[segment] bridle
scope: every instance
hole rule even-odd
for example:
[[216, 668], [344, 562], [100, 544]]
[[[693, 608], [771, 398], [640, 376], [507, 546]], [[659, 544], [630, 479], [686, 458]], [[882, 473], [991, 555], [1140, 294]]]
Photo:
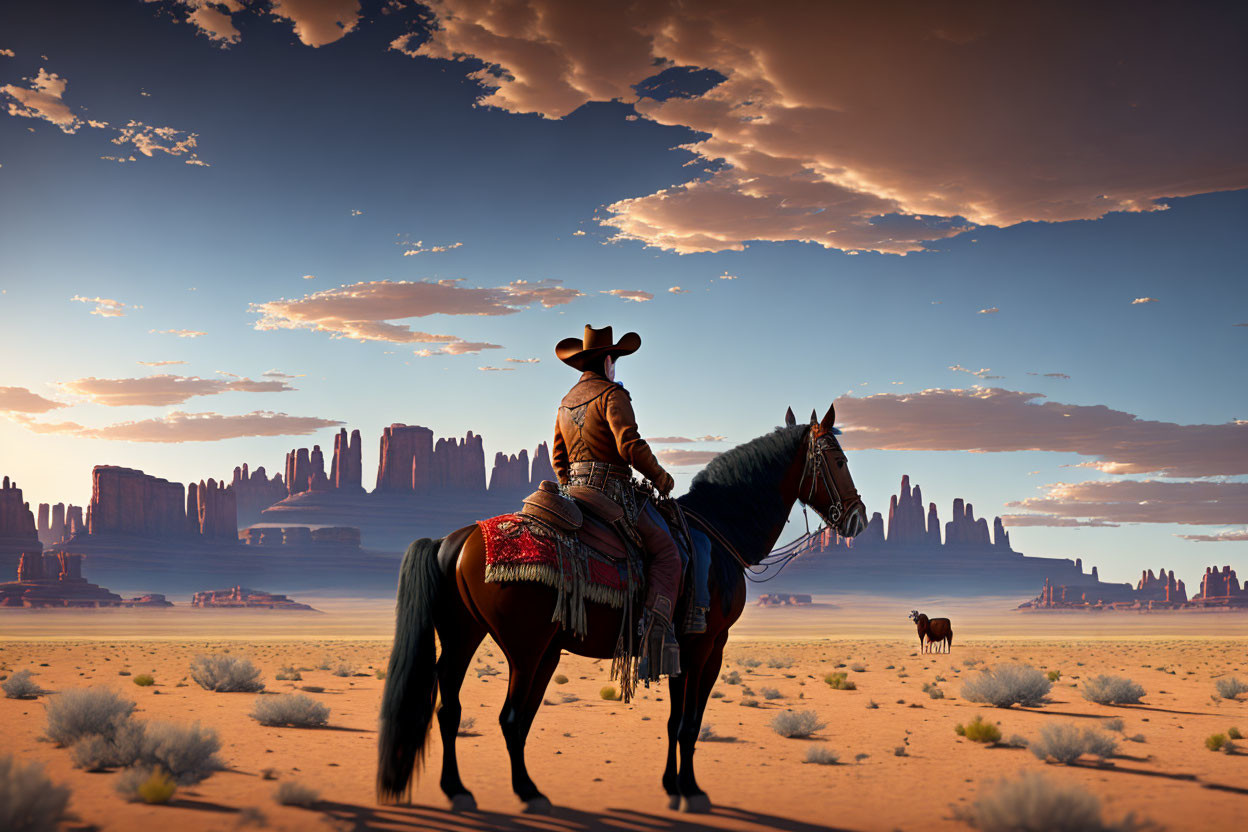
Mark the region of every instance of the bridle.
[[[855, 490], [846, 501], [836, 486], [832, 471], [832, 465], [845, 466], [847, 457], [834, 438], [835, 434], [818, 423], [812, 423], [808, 432], [806, 457], [798, 489], [799, 497], [805, 505], [810, 506], [830, 528], [835, 529], [842, 516], [862, 500]], [[815, 506], [813, 501], [819, 484], [823, 487], [833, 500], [827, 514]]]
[[[834, 528], [844, 514], [862, 501], [855, 489], [847, 502], [842, 496], [831, 473], [831, 466], [838, 462], [843, 466], [847, 461], [847, 457], [834, 438], [835, 434], [816, 422], [811, 425], [807, 435], [806, 456], [798, 486], [798, 495], [804, 505], [809, 505], [830, 528]], [[749, 575], [754, 574], [753, 567], [760, 566], [765, 568], [779, 564], [782, 569], [796, 554], [803, 540], [799, 540], [787, 545], [783, 550], [771, 553], [770, 558], [755, 564], [747, 561], [725, 537], [711, 523], [689, 508], [681, 506], [681, 510], [725, 549]], [[820, 483], [832, 498], [833, 503], [827, 515], [811, 503]], [[800, 496], [809, 476], [809, 482], [805, 497]], [[830, 453], [834, 459], [827, 458]]]

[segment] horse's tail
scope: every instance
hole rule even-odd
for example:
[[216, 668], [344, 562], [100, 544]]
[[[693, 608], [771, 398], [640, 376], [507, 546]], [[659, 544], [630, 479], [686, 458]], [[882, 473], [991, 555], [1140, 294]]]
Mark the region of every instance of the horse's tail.
[[379, 801], [386, 804], [410, 799], [412, 775], [423, 761], [426, 741], [435, 708], [437, 686], [434, 614], [445, 580], [439, 567], [437, 555], [442, 541], [423, 537], [410, 545], [402, 561], [398, 586], [395, 633], [381, 705], [378, 748], [379, 754], [376, 788]]

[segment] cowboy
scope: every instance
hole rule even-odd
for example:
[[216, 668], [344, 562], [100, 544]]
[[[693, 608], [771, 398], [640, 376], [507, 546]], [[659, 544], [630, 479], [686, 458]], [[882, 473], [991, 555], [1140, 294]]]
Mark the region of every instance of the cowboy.
[[662, 518], [631, 479], [634, 469], [647, 479], [662, 497], [670, 494], [675, 482], [639, 434], [629, 392], [615, 380], [615, 361], [638, 350], [641, 340], [636, 332], [625, 333], [616, 343], [610, 326], [598, 330], [586, 324], [583, 338], [567, 338], [556, 344], [555, 353], [559, 359], [583, 374], [562, 400], [557, 415], [551, 464], [562, 486], [589, 486], [604, 493], [623, 509], [626, 523], [635, 530], [648, 556], [646, 609], [648, 619], [647, 644], [643, 645], [643, 655], [655, 658], [647, 666], [648, 678], [679, 674], [679, 659], [672, 624], [683, 564], [677, 546]]

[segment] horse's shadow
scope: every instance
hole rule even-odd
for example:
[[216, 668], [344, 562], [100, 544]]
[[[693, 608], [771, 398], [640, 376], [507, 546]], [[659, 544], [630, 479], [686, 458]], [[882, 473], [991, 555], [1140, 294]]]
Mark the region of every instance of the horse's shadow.
[[717, 807], [707, 816], [650, 813], [628, 808], [607, 808], [596, 812], [556, 806], [550, 815], [505, 814], [487, 811], [453, 812], [448, 809], [421, 805], [373, 806], [321, 801], [308, 808], [323, 813], [339, 823], [341, 829], [356, 832], [378, 829], [395, 830], [433, 830], [437, 832], [485, 832], [489, 830], [513, 830], [528, 832], [618, 832], [623, 828], [641, 832], [701, 832], [709, 828], [750, 828], [783, 830], [787, 832], [849, 832], [842, 827], [835, 827], [732, 807]]

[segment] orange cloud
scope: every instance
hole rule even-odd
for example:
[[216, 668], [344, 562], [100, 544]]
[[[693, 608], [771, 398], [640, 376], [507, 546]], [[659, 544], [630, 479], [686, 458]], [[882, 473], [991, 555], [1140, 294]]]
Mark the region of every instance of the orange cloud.
[[127, 305], [117, 300], [99, 297], [90, 298], [76, 295], [72, 297], [71, 301], [91, 304], [95, 305], [89, 314], [105, 317], [121, 317], [125, 315], [124, 310]]
[[[1241, 522], [1248, 516], [1248, 483], [1208, 481], [1187, 482], [1118, 480], [1052, 484], [1046, 496], [1005, 503], [1007, 507], [1027, 510], [1049, 518], [1087, 518], [1112, 523], [1171, 523], [1193, 525], [1217, 525]], [[1012, 525], [1070, 525], [1066, 523], [1014, 523]]]
[[[1225, 35], [1236, 23], [1224, 15], [1171, 15], [1166, 26], [1145, 26], [1090, 5], [958, 4], [725, 3], [713, 0], [578, 4], [557, 0], [441, 0], [431, 5], [438, 24], [425, 41], [400, 37], [391, 46], [411, 56], [485, 64], [469, 74], [485, 88], [482, 105], [560, 119], [590, 101], [632, 102], [640, 115], [660, 124], [683, 126], [704, 135], [686, 148], [710, 173], [655, 193], [607, 206], [618, 236], [679, 252], [738, 250], [753, 240], [802, 240], [837, 249], [905, 253], [974, 225], [1100, 218], [1110, 211], [1157, 211], [1159, 199], [1248, 186], [1244, 128], [1206, 90], [1235, 78], [1228, 101], [1245, 97], [1237, 44]], [[716, 70], [725, 80], [702, 95], [639, 99], [634, 86], [674, 66]], [[1114, 30], [1113, 49], [1104, 48], [1106, 26]]]
[[1001, 516], [1003, 524], [1010, 527], [1025, 527], [1029, 526], [1052, 527], [1119, 527], [1121, 524], [1094, 519], [1083, 519], [1045, 514], [1008, 514]]
[[0, 93], [10, 98], [8, 109], [9, 115], [45, 120], [57, 126], [65, 133], [76, 133], [83, 122], [62, 99], [68, 82], [59, 75], [40, 69], [36, 77], [28, 80], [32, 84], [29, 88], [7, 85], [0, 87]]
[[613, 289], [610, 290], [601, 290], [601, 293], [615, 296], [627, 301], [640, 302], [652, 301], [654, 294], [639, 290]]
[[1045, 451], [1072, 453], [1097, 458], [1091, 462], [1100, 470], [1116, 474], [1158, 473], [1167, 477], [1195, 477], [1248, 474], [1248, 422], [1185, 425], [1148, 420], [1101, 405], [1072, 405], [1044, 400], [1042, 394], [976, 386], [969, 389], [931, 389], [909, 394], [880, 394], [862, 397], [842, 396], [835, 401], [838, 417], [845, 429], [842, 444], [848, 449], [923, 450], [952, 450], [982, 452]]
[[139, 361], [138, 364], [151, 367], [160, 367], [174, 365], [183, 365], [189, 363], [181, 360], [165, 360], [163, 361], [155, 361], [151, 362]]
[[224, 415], [216, 413], [190, 413], [175, 411], [157, 418], [117, 423], [99, 428], [88, 428], [73, 422], [57, 423], [22, 422], [25, 427], [35, 433], [52, 433], [107, 440], [160, 443], [203, 442], [245, 437], [268, 436], [305, 435], [327, 427], [341, 427], [344, 422], [313, 417], [300, 417], [279, 413], [260, 411], [238, 415]]
[[197, 338], [206, 335], [206, 332], [186, 329], [180, 329], [154, 330], [148, 330], [152, 334], [169, 334], [184, 338]]
[[6, 412], [11, 414], [22, 413], [26, 414], [43, 413], [68, 406], [68, 405], [48, 399], [23, 387], [0, 387], [0, 412]]
[[160, 374], [141, 378], [103, 379], [92, 377], [66, 382], [59, 385], [65, 392], [85, 398], [94, 403], [109, 406], [164, 406], [180, 404], [196, 396], [216, 395], [227, 392], [246, 392], [259, 393], [291, 391], [295, 389], [283, 380], [256, 381], [248, 378], [237, 377], [227, 380]]
[[583, 293], [564, 287], [556, 279], [533, 282], [518, 280], [501, 287], [473, 288], [462, 286], [460, 278], [435, 281], [378, 281], [357, 283], [315, 293], [299, 299], [253, 304], [251, 309], [261, 315], [255, 326], [257, 330], [304, 329], [327, 333], [336, 338], [394, 343], [440, 343], [445, 346], [437, 350], [422, 350], [416, 354], [462, 354], [500, 347], [486, 342], [468, 342], [457, 336], [414, 331], [409, 326], [391, 321], [437, 314], [480, 316], [510, 315], [534, 303], [549, 308], [566, 304]]
[[319, 47], [337, 41], [353, 30], [358, 23], [360, 12], [359, 0], [273, 0], [272, 9], [273, 15], [291, 21], [296, 35], [304, 45]]
[[691, 466], [703, 466], [719, 455], [719, 452], [672, 449], [662, 449], [655, 454], [664, 464], [674, 467]]
[[1248, 541], [1248, 528], [1241, 529], [1227, 529], [1214, 534], [1203, 534], [1177, 535], [1178, 537], [1195, 542], [1231, 542]]

